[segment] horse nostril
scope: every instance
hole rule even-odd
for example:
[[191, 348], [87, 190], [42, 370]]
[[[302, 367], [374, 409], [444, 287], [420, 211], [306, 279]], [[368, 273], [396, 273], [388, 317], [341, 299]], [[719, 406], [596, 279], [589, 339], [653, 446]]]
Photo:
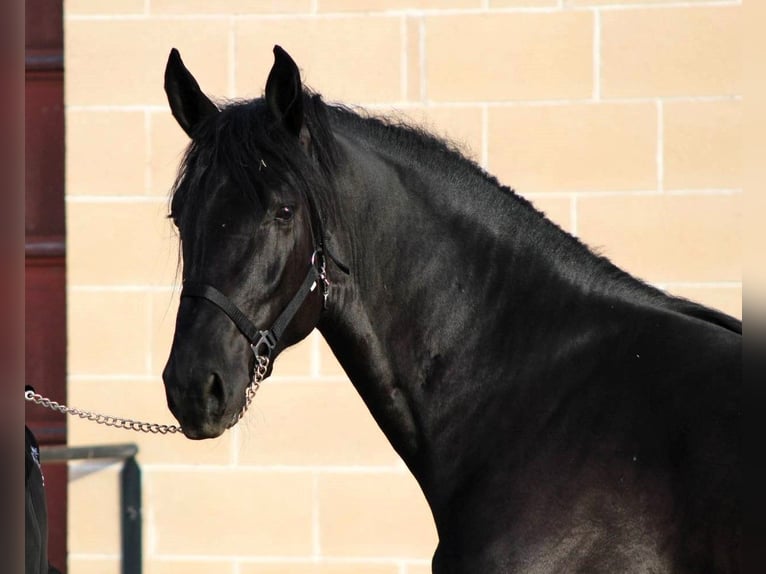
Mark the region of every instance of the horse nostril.
[[221, 377], [216, 373], [212, 373], [208, 376], [207, 395], [207, 399], [211, 409], [219, 410], [223, 410], [225, 396], [223, 383]]

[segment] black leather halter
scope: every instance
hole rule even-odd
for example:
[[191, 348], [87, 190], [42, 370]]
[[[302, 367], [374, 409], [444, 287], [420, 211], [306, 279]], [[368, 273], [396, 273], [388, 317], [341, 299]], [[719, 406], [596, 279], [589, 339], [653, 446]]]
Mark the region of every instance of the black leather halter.
[[211, 285], [193, 282], [184, 282], [181, 297], [191, 297], [202, 298], [215, 305], [228, 316], [247, 339], [254, 354], [257, 366], [259, 357], [264, 357], [270, 360], [273, 352], [285, 330], [309, 294], [314, 291], [319, 280], [322, 288], [323, 307], [326, 307], [330, 284], [326, 272], [325, 252], [330, 260], [345, 274], [349, 275], [349, 269], [324, 247], [324, 230], [312, 197], [308, 194], [303, 194], [309, 207], [310, 225], [314, 243], [314, 251], [310, 259], [308, 272], [301, 285], [290, 301], [269, 329], [260, 330], [250, 320], [227, 296]]
[[270, 359], [273, 351], [287, 327], [309, 294], [315, 290], [318, 280], [322, 283], [323, 295], [326, 301], [330, 282], [326, 279], [324, 254], [318, 248], [312, 256], [307, 274], [298, 290], [284, 309], [269, 329], [262, 330], [257, 328], [250, 320], [229, 298], [213, 286], [205, 284], [192, 282], [185, 282], [180, 297], [191, 297], [202, 298], [215, 305], [229, 317], [248, 341], [257, 361], [259, 357], [266, 357]]

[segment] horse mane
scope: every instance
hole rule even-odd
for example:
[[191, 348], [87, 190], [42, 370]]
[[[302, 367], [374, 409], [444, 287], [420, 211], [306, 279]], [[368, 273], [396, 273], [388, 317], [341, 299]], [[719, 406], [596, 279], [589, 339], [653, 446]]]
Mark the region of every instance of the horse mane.
[[[364, 134], [379, 147], [396, 151], [397, 157], [420, 169], [425, 166], [438, 178], [448, 185], [477, 191], [471, 196], [471, 201], [491, 201], [496, 208], [498, 198], [513, 206], [515, 213], [524, 216], [531, 224], [527, 231], [550, 229], [565, 235], [578, 246], [593, 255], [587, 246], [563, 230], [526, 198], [519, 194], [511, 187], [503, 184], [493, 175], [468, 156], [457, 142], [446, 137], [437, 135], [418, 125], [406, 120], [400, 115], [377, 115], [367, 110], [334, 103], [324, 105], [333, 124], [343, 130]], [[324, 131], [333, 126], [322, 125], [322, 137], [333, 141], [332, 131]]]
[[[277, 174], [290, 172], [305, 179], [315, 175], [318, 167], [325, 181], [331, 180], [340, 158], [332, 128], [338, 127], [358, 133], [365, 133], [384, 146], [395, 148], [405, 157], [412, 158], [413, 163], [427, 161], [436, 172], [448, 174], [452, 182], [456, 179], [480, 181], [489, 187], [510, 195], [543, 218], [543, 214], [534, 208], [530, 202], [499, 181], [466, 155], [455, 142], [435, 135], [416, 125], [397, 118], [374, 115], [362, 109], [335, 103], [325, 103], [321, 95], [304, 87], [303, 102], [305, 124], [311, 135], [313, 162], [306, 162], [296, 151], [294, 138], [288, 135], [269, 110], [263, 98], [218, 101], [220, 113], [202, 122], [196, 129], [193, 138], [182, 159], [177, 176], [170, 193], [171, 201], [179, 191], [193, 197], [192, 189], [202, 187], [204, 175], [212, 169], [221, 169], [231, 177], [241, 190], [251, 189], [258, 177], [253, 177], [261, 162], [284, 169], [275, 170]], [[263, 197], [260, 190], [256, 189], [256, 198], [262, 205]]]
[[221, 170], [231, 179], [235, 187], [251, 201], [255, 209], [263, 209], [266, 201], [265, 186], [272, 178], [283, 182], [287, 177], [308, 196], [332, 190], [319, 190], [318, 186], [331, 188], [342, 157], [333, 130], [363, 135], [382, 149], [396, 150], [397, 156], [420, 166], [426, 165], [435, 174], [467, 189], [477, 189], [476, 202], [482, 197], [494, 204], [503, 199], [513, 205], [514, 214], [524, 220], [525, 225], [516, 226], [535, 236], [530, 241], [544, 241], [553, 250], [565, 252], [561, 258], [570, 279], [594, 289], [605, 289], [614, 294], [621, 293], [734, 331], [741, 330], [741, 322], [721, 313], [681, 298], [673, 297], [624, 271], [549, 219], [528, 200], [487, 172], [477, 163], [465, 155], [457, 144], [398, 117], [380, 116], [341, 104], [324, 102], [320, 94], [304, 88], [303, 97], [304, 121], [311, 137], [311, 157], [299, 151], [297, 139], [287, 132], [269, 110], [264, 98], [219, 102], [220, 113], [202, 122], [197, 128], [180, 165], [178, 175], [171, 189], [171, 215], [175, 221], [202, 208], [207, 193], [197, 192], [206, 188], [206, 174]]
[[[619, 268], [609, 259], [564, 230], [512, 188], [505, 185], [464, 154], [459, 145], [448, 139], [437, 136], [423, 128], [397, 117], [374, 115], [363, 109], [356, 109], [344, 105], [332, 104], [327, 106], [330, 118], [346, 128], [358, 132], [365, 132], [382, 145], [398, 148], [403, 158], [410, 158], [420, 166], [426, 161], [435, 173], [446, 174], [453, 181], [457, 179], [475, 187], [477, 182], [490, 193], [499, 193], [512, 199], [516, 213], [522, 213], [525, 218], [534, 221], [534, 225], [524, 226], [529, 230], [539, 230], [539, 237], [557, 236], [558, 240], [551, 241], [567, 251], [567, 255], [579, 264], [585, 260], [590, 261], [594, 276], [609, 277], [608, 286], [602, 284], [597, 287], [620, 292], [634, 299], [643, 300], [650, 304], [668, 308], [674, 312], [706, 322], [736, 333], [742, 333], [742, 322], [720, 311], [709, 308], [681, 297], [672, 296]], [[332, 140], [332, 133], [323, 133], [327, 140]], [[588, 282], [589, 278], [579, 277], [580, 281]], [[579, 265], [573, 265], [571, 269], [577, 269]], [[323, 131], [329, 127], [325, 123]]]
[[374, 114], [364, 109], [335, 104], [328, 104], [332, 119], [352, 130], [366, 132], [383, 145], [394, 146], [400, 150], [404, 157], [410, 158], [420, 166], [425, 159], [437, 172], [457, 172], [478, 178], [493, 187], [508, 193], [515, 194], [514, 190], [501, 184], [498, 180], [465, 154], [461, 146], [455, 141], [445, 137], [436, 135], [426, 129], [403, 118], [401, 114], [387, 115], [383, 116]]

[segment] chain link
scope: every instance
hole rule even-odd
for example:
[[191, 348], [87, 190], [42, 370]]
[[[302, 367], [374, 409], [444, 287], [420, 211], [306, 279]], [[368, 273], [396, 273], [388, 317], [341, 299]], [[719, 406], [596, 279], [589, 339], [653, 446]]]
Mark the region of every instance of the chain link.
[[[170, 425], [151, 423], [105, 415], [67, 406], [45, 397], [28, 389], [24, 394], [25, 400], [58, 412], [74, 416], [103, 425], [132, 431], [165, 435], [183, 432], [179, 425]], [[245, 390], [245, 405], [226, 427], [228, 429], [236, 425], [244, 416], [268, 371], [269, 357], [258, 355], [251, 382]]]
[[254, 367], [253, 377], [251, 382], [245, 390], [245, 403], [240, 411], [232, 420], [227, 427], [227, 429], [236, 425], [244, 416], [267, 373], [270, 360], [268, 356], [256, 355], [256, 363]]
[[27, 390], [24, 395], [26, 400], [58, 412], [71, 415], [107, 426], [140, 432], [160, 434], [171, 434], [181, 432], [181, 428], [176, 425], [163, 425], [154, 423], [150, 423], [110, 416], [66, 406], [32, 391]]

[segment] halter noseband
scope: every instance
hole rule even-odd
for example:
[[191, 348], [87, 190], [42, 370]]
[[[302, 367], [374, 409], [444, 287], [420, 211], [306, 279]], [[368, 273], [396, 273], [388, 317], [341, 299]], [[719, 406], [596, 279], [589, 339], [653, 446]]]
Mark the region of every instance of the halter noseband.
[[317, 287], [317, 281], [321, 282], [325, 305], [329, 291], [329, 282], [326, 277], [324, 253], [318, 248], [312, 255], [308, 271], [301, 285], [290, 301], [273, 323], [271, 328], [263, 330], [257, 328], [250, 320], [227, 296], [211, 285], [192, 282], [185, 282], [182, 290], [181, 298], [188, 297], [202, 298], [215, 305], [227, 315], [249, 342], [257, 364], [259, 357], [265, 357], [269, 359], [287, 327], [307, 297]]

